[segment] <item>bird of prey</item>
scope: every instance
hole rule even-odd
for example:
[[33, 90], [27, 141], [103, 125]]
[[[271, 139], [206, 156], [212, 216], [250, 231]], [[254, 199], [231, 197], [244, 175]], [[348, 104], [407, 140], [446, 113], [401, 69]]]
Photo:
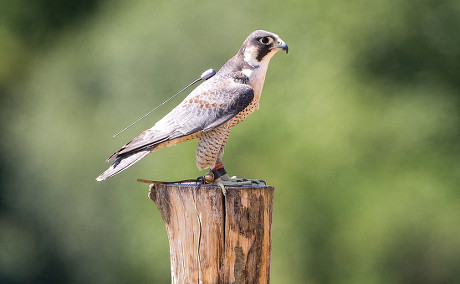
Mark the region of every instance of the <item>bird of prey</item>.
[[245, 119], [255, 110], [259, 108], [259, 102], [269, 62], [273, 55], [280, 50], [288, 52], [288, 46], [278, 35], [264, 30], [257, 30], [249, 35], [237, 53], [212, 77], [197, 87], [177, 106], [160, 120], [151, 128], [146, 130], [108, 158], [106, 162], [115, 161], [112, 165], [95, 180], [102, 181], [119, 173], [131, 166], [150, 153], [162, 148], [172, 146], [195, 138], [199, 139], [196, 152], [196, 164], [200, 170], [209, 168], [208, 176], [225, 191], [223, 184], [232, 184], [237, 181], [227, 175], [222, 162], [222, 156], [231, 129]]

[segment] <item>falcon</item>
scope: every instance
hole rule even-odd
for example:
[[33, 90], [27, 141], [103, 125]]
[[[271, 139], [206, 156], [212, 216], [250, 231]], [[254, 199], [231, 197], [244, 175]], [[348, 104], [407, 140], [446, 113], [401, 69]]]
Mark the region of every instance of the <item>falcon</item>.
[[194, 139], [199, 139], [196, 152], [196, 163], [199, 170], [210, 169], [206, 176], [206, 182], [213, 182], [219, 185], [225, 193], [224, 185], [233, 184], [240, 181], [227, 175], [222, 160], [225, 146], [231, 129], [245, 119], [255, 110], [259, 108], [259, 102], [269, 62], [275, 53], [281, 50], [288, 52], [288, 46], [278, 35], [264, 30], [256, 30], [248, 36], [235, 56], [228, 60], [216, 74], [197, 87], [177, 106], [160, 120], [151, 128], [146, 130], [108, 158], [107, 162], [114, 161], [112, 165], [95, 180], [102, 181], [123, 171], [149, 154], [159, 149]]

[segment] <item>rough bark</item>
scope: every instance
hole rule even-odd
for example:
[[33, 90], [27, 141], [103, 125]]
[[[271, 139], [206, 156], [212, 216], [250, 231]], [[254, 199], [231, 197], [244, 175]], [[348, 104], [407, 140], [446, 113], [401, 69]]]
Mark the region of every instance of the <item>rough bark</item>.
[[170, 245], [171, 269], [172, 283], [269, 283], [270, 275], [271, 230], [274, 187], [257, 185], [236, 187], [227, 187], [227, 197], [223, 196], [220, 187], [209, 185], [183, 184], [167, 184], [157, 185], [151, 184], [149, 196], [155, 203], [160, 212], [165, 224]]

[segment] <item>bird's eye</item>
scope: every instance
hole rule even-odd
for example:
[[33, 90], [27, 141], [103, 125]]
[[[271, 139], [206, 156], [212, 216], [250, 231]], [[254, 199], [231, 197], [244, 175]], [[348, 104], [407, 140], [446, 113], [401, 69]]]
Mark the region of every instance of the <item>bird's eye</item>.
[[262, 43], [262, 44], [267, 45], [271, 44], [273, 41], [274, 40], [270, 37], [263, 37], [258, 40]]

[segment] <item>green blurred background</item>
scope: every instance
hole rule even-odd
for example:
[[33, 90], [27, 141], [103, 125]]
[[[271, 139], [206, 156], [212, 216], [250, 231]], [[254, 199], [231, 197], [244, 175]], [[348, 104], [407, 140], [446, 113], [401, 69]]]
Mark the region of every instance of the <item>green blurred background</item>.
[[318, 0], [252, 1], [145, 1], [0, 0], [0, 115], [1, 121], [0, 190], [0, 283], [168, 283], [170, 279], [168, 242], [164, 226], [155, 206], [147, 197], [148, 186], [134, 182], [138, 177], [161, 180], [173, 180], [201, 176], [194, 163], [196, 141], [161, 150], [120, 175], [100, 184], [93, 179], [108, 166], [104, 161], [112, 152], [160, 118], [182, 99], [177, 98], [114, 140], [111, 136], [179, 90], [208, 68], [218, 69], [237, 51], [248, 34], [258, 28], [278, 33], [289, 44], [290, 54], [277, 54], [271, 61], [259, 110], [232, 131], [224, 158], [229, 174], [252, 178], [263, 178], [276, 187], [273, 218], [272, 283], [451, 283], [460, 281], [460, 2], [456, 0], [322, 1]]

